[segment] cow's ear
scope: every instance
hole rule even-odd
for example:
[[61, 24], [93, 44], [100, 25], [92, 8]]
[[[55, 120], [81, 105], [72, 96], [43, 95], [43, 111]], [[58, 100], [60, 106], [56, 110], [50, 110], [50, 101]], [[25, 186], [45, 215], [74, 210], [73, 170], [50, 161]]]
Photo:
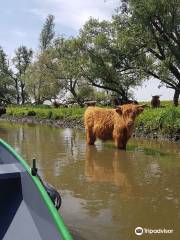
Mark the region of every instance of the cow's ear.
[[138, 106], [138, 110], [137, 108], [138, 112], [138, 114], [142, 113], [144, 111], [144, 107], [142, 106]]
[[122, 110], [121, 107], [117, 107], [116, 110], [116, 111], [118, 114], [122, 114]]

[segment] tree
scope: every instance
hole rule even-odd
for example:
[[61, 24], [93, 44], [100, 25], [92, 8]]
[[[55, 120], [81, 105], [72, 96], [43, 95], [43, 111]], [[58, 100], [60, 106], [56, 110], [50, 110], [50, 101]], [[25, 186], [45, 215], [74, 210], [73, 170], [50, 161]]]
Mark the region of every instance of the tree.
[[41, 51], [43, 51], [47, 50], [47, 49], [50, 45], [53, 39], [55, 34], [54, 27], [55, 27], [54, 20], [54, 16], [52, 15], [48, 15], [48, 16], [41, 32], [40, 37], [40, 47]]
[[81, 66], [83, 63], [82, 53], [78, 46], [77, 42], [78, 40], [74, 38], [71, 39], [57, 38], [53, 46], [50, 50], [52, 55], [52, 59], [49, 63], [48, 67], [54, 74], [58, 80], [59, 85], [61, 89], [65, 89], [66, 91], [71, 93], [77, 103], [81, 106], [83, 106], [83, 102], [82, 101], [78, 95], [77, 88], [78, 90], [78, 86], [82, 85], [84, 79], [82, 79]]
[[51, 60], [46, 52], [42, 53], [38, 55], [36, 61], [29, 66], [27, 71], [25, 75], [25, 77], [27, 85], [27, 89], [30, 96], [34, 101], [35, 99], [36, 104], [41, 104], [46, 100], [51, 100], [56, 98], [60, 90], [57, 80], [55, 77], [53, 72], [46, 66], [49, 65]]
[[10, 77], [11, 75], [11, 71], [10, 71], [8, 62], [7, 57], [5, 53], [2, 48], [1, 46], [0, 49], [0, 102], [11, 103], [14, 99], [14, 91], [12, 78]]
[[41, 104], [46, 100], [50, 100], [58, 94], [59, 88], [56, 82], [51, 70], [47, 66], [53, 65], [51, 63], [52, 58], [51, 60], [49, 57], [48, 50], [50, 47], [55, 34], [54, 27], [55, 27], [54, 20], [54, 16], [52, 15], [48, 15], [48, 16], [40, 34], [40, 46], [41, 52], [38, 54], [36, 59], [33, 64], [30, 65], [28, 69], [27, 73], [25, 76], [28, 86], [28, 90], [30, 94], [30, 96], [34, 99], [37, 104]]
[[151, 76], [159, 80], [169, 88], [174, 89], [174, 96], [173, 101], [175, 106], [177, 106], [180, 93], [180, 34], [179, 30], [180, 22], [180, 0], [173, 0], [169, 1], [163, 0], [155, 1], [157, 0], [130, 0], [124, 2], [123, 6], [126, 6], [120, 14], [115, 16], [114, 20], [118, 30], [118, 31], [123, 29], [118, 26], [125, 20], [127, 24], [127, 28], [123, 32], [124, 38], [125, 40], [123, 44], [125, 49], [129, 49], [134, 55], [138, 56], [136, 62], [136, 67], [141, 67], [147, 77]]
[[87, 84], [87, 82], [85, 82], [85, 83], [79, 86], [78, 87], [78, 95], [79, 99], [83, 102], [85, 101], [94, 100], [95, 98], [95, 92], [93, 87]]
[[27, 96], [26, 94], [25, 87], [26, 84], [24, 76], [28, 67], [30, 64], [32, 60], [33, 52], [31, 49], [26, 49], [28, 48], [24, 46], [20, 46], [15, 52], [15, 56], [12, 60], [16, 69], [16, 74], [15, 72], [14, 77], [12, 73], [11, 76], [15, 82], [15, 86], [17, 97], [17, 104], [21, 103], [24, 104]]
[[142, 72], [134, 68], [134, 58], [124, 50], [120, 48], [117, 36], [117, 31], [115, 27], [111, 22], [105, 21], [100, 22], [95, 19], [90, 19], [84, 26], [80, 33], [80, 38], [81, 42], [80, 47], [84, 53], [84, 64], [80, 67], [83, 71], [83, 75], [93, 86], [111, 91], [112, 94], [118, 95], [122, 100], [128, 100], [129, 88], [137, 86], [142, 83], [141, 82], [142, 77], [141, 76]]

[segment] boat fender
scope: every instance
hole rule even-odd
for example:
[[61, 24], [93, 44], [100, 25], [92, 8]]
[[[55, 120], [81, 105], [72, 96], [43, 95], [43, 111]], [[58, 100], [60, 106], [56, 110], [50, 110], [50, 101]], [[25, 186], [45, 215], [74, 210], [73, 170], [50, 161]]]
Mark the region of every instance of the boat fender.
[[59, 209], [61, 207], [61, 203], [62, 203], [61, 197], [59, 193], [53, 186], [46, 182], [44, 182], [44, 185], [47, 192], [50, 197], [56, 208], [57, 209]]
[[62, 203], [61, 197], [59, 193], [53, 186], [46, 182], [42, 180], [43, 179], [39, 176], [37, 167], [36, 166], [36, 159], [33, 159], [33, 165], [31, 169], [31, 172], [32, 176], [37, 176], [41, 182], [45, 189], [52, 201], [56, 208], [57, 209], [59, 209], [61, 207], [61, 203]]

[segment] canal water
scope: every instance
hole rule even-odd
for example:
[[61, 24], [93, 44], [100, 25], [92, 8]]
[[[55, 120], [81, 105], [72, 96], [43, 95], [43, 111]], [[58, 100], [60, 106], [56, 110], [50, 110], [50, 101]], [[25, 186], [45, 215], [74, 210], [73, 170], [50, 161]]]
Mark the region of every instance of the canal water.
[[[38, 166], [40, 174], [44, 179], [53, 185], [60, 193], [62, 197], [62, 205], [60, 212], [73, 235], [75, 239], [82, 240], [123, 240], [146, 239], [167, 239], [180, 240], [180, 144], [153, 140], [131, 139], [128, 144], [127, 151], [121, 151], [116, 149], [112, 142], [103, 143], [98, 140], [95, 146], [86, 146], [85, 141], [85, 133], [83, 130], [69, 129], [63, 129], [46, 126], [19, 124], [0, 122], [0, 138], [4, 139], [16, 149], [30, 165], [33, 157], [38, 160]], [[140, 237], [135, 234], [135, 227], [142, 227], [143, 233]], [[166, 230], [169, 233], [161, 233]]]

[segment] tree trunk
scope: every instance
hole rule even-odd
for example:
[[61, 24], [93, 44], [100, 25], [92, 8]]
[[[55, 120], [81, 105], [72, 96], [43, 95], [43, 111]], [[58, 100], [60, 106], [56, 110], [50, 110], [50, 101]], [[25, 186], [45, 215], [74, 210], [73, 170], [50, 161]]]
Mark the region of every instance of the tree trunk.
[[21, 100], [22, 100], [21, 104], [24, 105], [25, 101], [25, 93], [24, 88], [25, 87], [21, 86]]
[[20, 103], [20, 97], [18, 92], [17, 91], [17, 95], [16, 100], [18, 106]]
[[71, 88], [70, 91], [72, 94], [74, 98], [81, 108], [82, 106], [83, 108], [83, 103], [82, 102], [77, 95], [74, 88]]
[[173, 98], [173, 102], [174, 106], [176, 106], [177, 108], [179, 99], [180, 93], [180, 91], [177, 89], [175, 89], [174, 97]]
[[15, 82], [16, 96], [16, 102], [18, 106], [20, 102], [20, 98], [18, 85], [18, 81], [16, 78]]

